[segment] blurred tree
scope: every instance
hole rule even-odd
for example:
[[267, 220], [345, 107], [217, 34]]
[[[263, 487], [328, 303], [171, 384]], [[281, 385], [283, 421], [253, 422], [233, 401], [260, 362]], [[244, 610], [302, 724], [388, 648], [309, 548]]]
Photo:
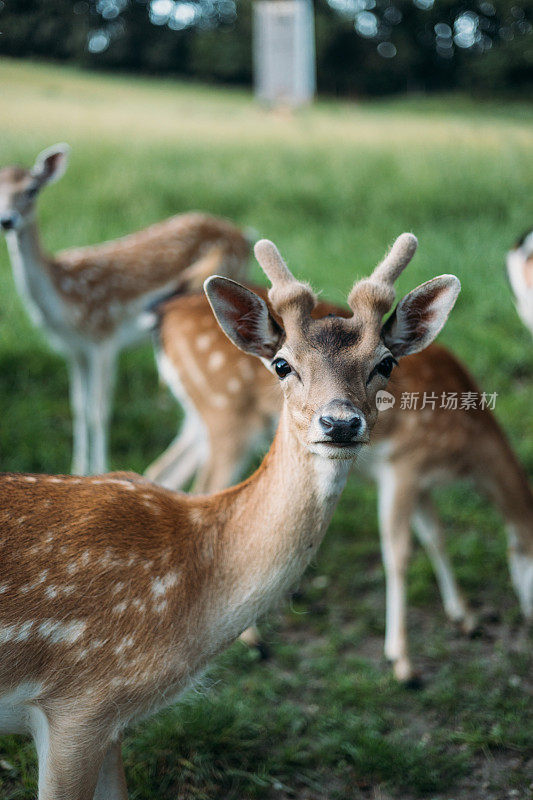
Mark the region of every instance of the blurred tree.
[[[533, 0], [315, 0], [316, 19], [318, 90], [341, 95], [380, 94], [413, 90], [463, 90], [489, 93], [510, 91], [524, 94], [533, 90]], [[0, 0], [0, 54], [69, 60], [92, 67], [190, 75], [206, 80], [250, 84], [252, 77], [252, 0]]]

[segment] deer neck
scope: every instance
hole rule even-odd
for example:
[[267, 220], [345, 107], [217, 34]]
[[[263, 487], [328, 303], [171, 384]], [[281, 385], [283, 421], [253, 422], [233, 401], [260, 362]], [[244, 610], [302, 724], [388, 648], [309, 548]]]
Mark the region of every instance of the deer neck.
[[35, 218], [30, 218], [21, 228], [12, 230], [6, 232], [6, 240], [12, 264], [15, 270], [21, 269], [25, 272], [32, 272], [36, 269], [43, 270], [47, 265], [47, 261], [41, 249], [37, 224]]
[[6, 238], [16, 286], [19, 293], [27, 307], [32, 321], [37, 325], [41, 325], [53, 329], [57, 327], [58, 319], [61, 315], [56, 292], [51, 277], [51, 269], [54, 263], [42, 252], [36, 220], [33, 217], [20, 229], [6, 232]]
[[299, 440], [290, 423], [287, 408], [283, 407], [274, 443], [259, 469], [247, 482], [218, 496], [225, 499], [227, 516], [221, 543], [223, 565], [218, 578], [220, 595], [228, 599], [229, 623], [232, 635], [238, 634], [293, 587], [315, 554], [328, 526], [352, 464], [352, 460], [331, 460], [311, 453]]

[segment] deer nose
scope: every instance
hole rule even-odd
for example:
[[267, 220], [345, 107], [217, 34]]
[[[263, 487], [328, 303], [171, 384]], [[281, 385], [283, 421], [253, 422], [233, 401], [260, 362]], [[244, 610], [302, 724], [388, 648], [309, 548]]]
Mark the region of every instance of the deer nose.
[[7, 231], [12, 229], [14, 226], [14, 221], [12, 215], [2, 215], [0, 218], [0, 226], [2, 229]]
[[336, 417], [329, 415], [321, 416], [319, 419], [320, 426], [324, 433], [335, 443], [349, 443], [359, 438], [363, 432], [365, 427], [365, 421], [361, 412], [355, 410], [350, 416], [342, 417]]

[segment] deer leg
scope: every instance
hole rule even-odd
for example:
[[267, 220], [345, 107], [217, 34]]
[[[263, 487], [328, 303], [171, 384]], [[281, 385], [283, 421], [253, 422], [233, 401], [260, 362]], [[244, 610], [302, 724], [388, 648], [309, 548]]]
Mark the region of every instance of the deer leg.
[[475, 615], [470, 611], [456, 581], [450, 561], [444, 547], [444, 537], [432, 499], [428, 495], [424, 495], [418, 500], [413, 517], [413, 523], [416, 534], [426, 551], [434, 570], [447, 616], [453, 621], [460, 624], [465, 633], [470, 633], [474, 630], [476, 623]]
[[522, 612], [526, 620], [533, 620], [533, 550], [532, 541], [533, 529], [527, 515], [524, 519], [514, 523], [507, 521], [508, 549], [508, 561], [512, 583], [519, 600]]
[[98, 775], [98, 780], [94, 796], [94, 800], [128, 800], [127, 787], [125, 776], [121, 750], [121, 742], [116, 742], [111, 745], [106, 754]]
[[[74, 729], [71, 723], [66, 730], [64, 726], [54, 727], [41, 710], [33, 714], [33, 733], [38, 755], [39, 765], [38, 800], [93, 800], [99, 777], [99, 773], [106, 757], [106, 746], [97, 740], [93, 732], [86, 732], [78, 726]], [[126, 795], [100, 795], [99, 800], [105, 796], [112, 800], [122, 800]], [[112, 760], [107, 767], [110, 775]]]
[[194, 476], [197, 471], [204, 463], [208, 455], [208, 447], [206, 433], [201, 420], [196, 413], [187, 412], [181, 429], [178, 435], [164, 453], [148, 467], [145, 474], [148, 479], [165, 487], [175, 490], [182, 489]]
[[88, 397], [89, 401], [88, 415], [89, 423], [89, 469], [92, 474], [98, 474], [106, 471], [108, 462], [108, 435], [109, 421], [114, 385], [116, 361], [116, 350], [108, 345], [101, 345], [94, 349], [90, 354], [89, 385]]
[[386, 622], [385, 655], [392, 663], [395, 677], [402, 682], [409, 682], [415, 677], [408, 651], [406, 624], [406, 572], [412, 539], [410, 526], [414, 500], [412, 488], [408, 483], [400, 480], [400, 476], [393, 467], [386, 465], [380, 471], [378, 482], [379, 495], [378, 506], [382, 552], [386, 578]]
[[73, 454], [71, 470], [73, 474], [86, 475], [89, 469], [88, 434], [88, 421], [87, 417], [89, 364], [84, 354], [77, 353], [72, 355], [69, 366], [70, 378], [70, 397], [73, 420]]
[[253, 449], [250, 443], [251, 435], [245, 420], [242, 421], [242, 428], [246, 433], [246, 438], [235, 431], [225, 431], [223, 437], [210, 436], [208, 457], [197, 477], [193, 487], [194, 493], [211, 493], [229, 487], [242, 478], [246, 465]]

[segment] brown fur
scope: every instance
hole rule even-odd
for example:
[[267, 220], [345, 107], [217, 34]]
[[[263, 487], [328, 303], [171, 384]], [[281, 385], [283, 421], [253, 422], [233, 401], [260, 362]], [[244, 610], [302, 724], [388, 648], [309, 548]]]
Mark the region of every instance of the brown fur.
[[176, 275], [203, 259], [215, 248], [220, 257], [214, 268], [239, 278], [249, 255], [249, 244], [239, 229], [230, 222], [200, 213], [190, 213], [173, 217], [139, 232], [105, 244], [61, 252], [48, 263], [55, 286], [65, 301], [80, 308], [80, 325], [95, 333], [108, 332], [115, 322], [111, 310], [113, 304], [126, 304], [140, 295], [147, 294], [161, 286], [167, 286]]

